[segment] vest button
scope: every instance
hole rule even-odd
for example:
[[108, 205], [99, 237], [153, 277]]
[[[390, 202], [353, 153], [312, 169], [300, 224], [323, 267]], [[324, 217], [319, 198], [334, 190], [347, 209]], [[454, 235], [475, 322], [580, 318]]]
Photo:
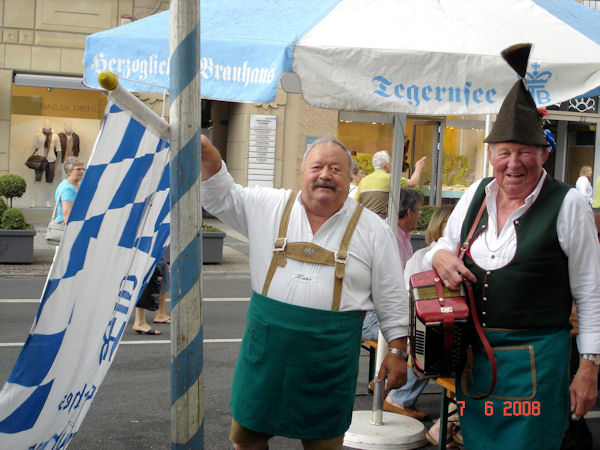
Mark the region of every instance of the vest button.
[[490, 276], [491, 274], [491, 272], [490, 271], [486, 271], [486, 275]]
[[486, 311], [482, 311], [482, 315], [485, 316], [486, 316], [487, 312], [486, 314]]
[[520, 221], [518, 219], [514, 221], [514, 225], [516, 226], [520, 225]]
[[487, 297], [483, 297], [482, 299], [483, 301], [487, 301], [488, 300]]
[[486, 323], [482, 323], [482, 327], [485, 327], [483, 328], [487, 327]]
[[487, 283], [485, 284], [484, 285], [485, 288], [489, 288], [489, 284]]

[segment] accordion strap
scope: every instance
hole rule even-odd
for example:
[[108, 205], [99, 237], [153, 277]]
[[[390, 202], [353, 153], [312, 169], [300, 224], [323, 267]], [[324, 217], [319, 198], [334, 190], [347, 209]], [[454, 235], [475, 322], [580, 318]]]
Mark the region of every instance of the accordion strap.
[[[489, 391], [482, 395], [468, 397], [477, 400], [488, 397], [494, 390], [497, 379], [497, 367], [495, 358], [493, 351], [480, 323], [476, 308], [475, 299], [471, 282], [465, 279], [464, 282], [474, 325], [479, 338], [483, 346], [489, 360], [491, 369], [491, 381]], [[474, 222], [464, 242], [457, 249], [457, 255], [462, 262], [466, 252], [472, 243], [474, 237], [474, 233], [486, 207], [486, 198], [484, 197], [482, 204]], [[468, 357], [467, 366], [463, 372], [462, 377], [462, 384], [464, 385], [466, 381], [466, 374], [467, 370], [472, 364], [472, 354], [469, 350], [467, 354]], [[466, 395], [466, 390], [463, 385], [463, 391]]]

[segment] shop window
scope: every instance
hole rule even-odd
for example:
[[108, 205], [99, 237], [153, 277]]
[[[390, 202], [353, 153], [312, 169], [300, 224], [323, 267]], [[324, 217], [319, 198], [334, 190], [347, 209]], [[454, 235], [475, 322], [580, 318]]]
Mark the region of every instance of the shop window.
[[388, 123], [386, 115], [379, 116], [375, 114], [372, 115], [373, 122], [350, 120], [354, 118], [346, 113], [346, 116], [340, 114], [340, 119], [338, 123], [338, 139], [345, 144], [350, 151], [355, 153], [355, 159], [361, 166], [366, 175], [373, 171], [371, 160], [373, 154], [381, 150], [387, 150], [390, 154], [390, 159], [393, 152], [393, 147], [394, 127], [390, 120]]
[[[54, 196], [57, 185], [62, 181], [65, 175], [61, 163], [69, 155], [78, 156], [87, 165], [94, 143], [99, 131], [107, 102], [107, 98], [105, 92], [41, 87], [19, 86], [13, 84], [12, 89], [10, 131], [9, 172], [22, 176], [26, 180], [27, 189], [22, 198], [15, 199], [14, 206], [20, 208], [51, 208], [54, 204]], [[36, 148], [38, 152], [45, 153], [54, 164], [42, 173], [37, 182], [34, 170], [26, 167], [24, 163]]]
[[[437, 187], [431, 185], [436, 183], [439, 178], [441, 187], [441, 204], [455, 203], [465, 190], [474, 182], [482, 178], [484, 154], [485, 121], [483, 117], [455, 117], [449, 116], [444, 119], [431, 119], [411, 118], [407, 119], [406, 132], [406, 138], [409, 143], [409, 158], [411, 165], [411, 174], [415, 163], [423, 156], [427, 156], [426, 165], [421, 176], [421, 183], [424, 189], [426, 197], [426, 202], [433, 203], [430, 198], [432, 193]], [[441, 167], [437, 166], [440, 160]]]

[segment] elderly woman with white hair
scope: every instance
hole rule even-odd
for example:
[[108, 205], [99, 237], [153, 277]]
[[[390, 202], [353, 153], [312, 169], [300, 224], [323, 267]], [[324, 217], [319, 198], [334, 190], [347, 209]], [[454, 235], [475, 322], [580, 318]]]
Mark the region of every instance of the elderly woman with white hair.
[[71, 212], [74, 200], [77, 194], [78, 188], [85, 171], [83, 159], [73, 156], [69, 156], [65, 161], [63, 166], [67, 176], [57, 187], [55, 194], [55, 199], [57, 203], [57, 210], [55, 220], [56, 223], [66, 223]]

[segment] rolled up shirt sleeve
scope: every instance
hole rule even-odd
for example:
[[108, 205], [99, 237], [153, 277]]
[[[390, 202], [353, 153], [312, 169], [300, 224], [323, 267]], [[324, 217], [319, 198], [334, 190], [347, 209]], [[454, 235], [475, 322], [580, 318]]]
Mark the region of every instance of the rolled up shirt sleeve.
[[207, 180], [201, 183], [202, 198], [201, 202], [204, 209], [213, 215], [220, 218], [234, 229], [247, 237], [248, 235], [248, 224], [246, 218], [246, 211], [248, 207], [248, 198], [247, 189], [235, 183], [232, 176], [227, 170], [225, 162], [223, 161], [220, 170]]

